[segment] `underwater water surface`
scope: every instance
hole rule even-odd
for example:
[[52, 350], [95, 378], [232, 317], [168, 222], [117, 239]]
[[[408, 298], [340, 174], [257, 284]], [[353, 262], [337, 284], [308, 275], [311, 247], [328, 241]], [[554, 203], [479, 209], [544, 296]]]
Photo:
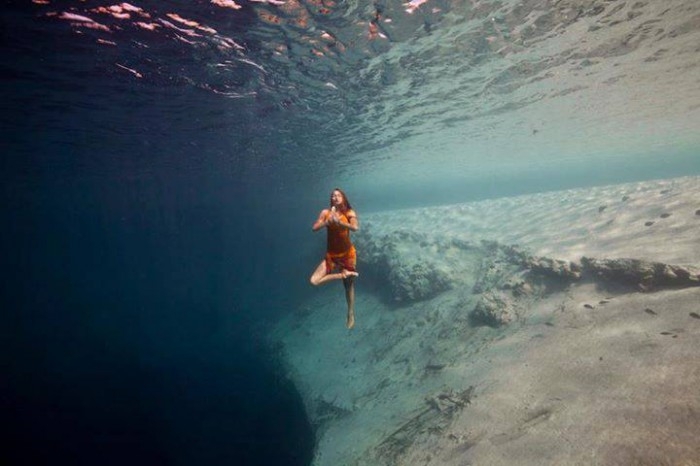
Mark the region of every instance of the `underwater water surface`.
[[311, 291], [307, 281], [322, 247], [309, 228], [333, 187], [342, 186], [360, 212], [488, 198], [548, 190], [700, 173], [700, 48], [700, 5], [692, 0], [655, 1], [547, 0], [280, 1], [117, 2], [37, 0], [4, 4], [1, 37], [3, 48], [0, 128], [2, 136], [3, 351], [2, 411], [14, 427], [3, 451], [5, 464], [49, 464], [60, 460], [75, 464], [310, 464], [314, 437], [299, 396], [261, 340], [264, 324], [292, 311]]

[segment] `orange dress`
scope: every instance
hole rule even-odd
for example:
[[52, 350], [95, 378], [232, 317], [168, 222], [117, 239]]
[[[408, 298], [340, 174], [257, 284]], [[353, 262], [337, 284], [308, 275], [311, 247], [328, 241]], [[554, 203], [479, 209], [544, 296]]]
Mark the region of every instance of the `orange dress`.
[[[350, 230], [339, 225], [333, 224], [327, 225], [327, 250], [325, 258], [327, 273], [331, 273], [333, 269], [337, 267], [351, 271], [355, 271], [356, 263], [356, 252], [355, 248], [350, 240]], [[338, 213], [340, 220], [344, 223], [350, 223], [350, 218], [356, 216], [353, 210], [349, 210], [343, 213]]]

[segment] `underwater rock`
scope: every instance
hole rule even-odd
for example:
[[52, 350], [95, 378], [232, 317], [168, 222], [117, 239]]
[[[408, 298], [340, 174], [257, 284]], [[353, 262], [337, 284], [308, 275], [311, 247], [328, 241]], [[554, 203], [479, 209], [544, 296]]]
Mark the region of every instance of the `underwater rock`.
[[[409, 303], [430, 299], [454, 287], [467, 285], [473, 294], [483, 295], [473, 314], [475, 320], [498, 326], [512, 320], [511, 309], [499, 296], [521, 299], [585, 278], [597, 281], [631, 285], [642, 291], [663, 287], [700, 286], [700, 272], [694, 268], [632, 259], [599, 259], [583, 257], [580, 262], [533, 256], [516, 246], [507, 246], [495, 241], [471, 242], [467, 240], [438, 236], [401, 229], [380, 235], [373, 235], [370, 229], [356, 240], [361, 263], [379, 286], [389, 292], [390, 298], [396, 302]], [[472, 277], [476, 280], [471, 282], [463, 277]]]
[[495, 241], [482, 240], [481, 245], [483, 249], [495, 256], [501, 258], [505, 261], [515, 265], [524, 265], [529, 257], [528, 253], [516, 245], [505, 245]]
[[442, 363], [430, 363], [425, 366], [425, 370], [428, 371], [434, 371], [432, 372], [443, 370], [446, 366], [446, 364]]
[[535, 290], [531, 284], [523, 279], [513, 277], [501, 287], [501, 289], [510, 290], [514, 297], [518, 297], [531, 295]]
[[451, 282], [447, 273], [436, 268], [434, 264], [430, 263], [417, 263], [413, 264], [394, 264], [389, 273], [389, 280], [391, 287], [393, 299], [398, 302], [417, 301], [432, 298], [441, 292], [451, 288]]
[[429, 396], [425, 398], [426, 404], [441, 413], [451, 415], [457, 411], [462, 409], [471, 403], [473, 397], [474, 387], [470, 386], [465, 390], [458, 392], [452, 389], [448, 389], [433, 396]]
[[423, 252], [439, 245], [429, 239], [427, 235], [405, 230], [398, 230], [375, 238], [370, 231], [357, 238], [356, 245], [360, 253], [360, 259], [373, 275], [380, 280], [386, 280], [391, 296], [394, 301], [403, 303], [423, 300], [431, 298], [452, 287], [452, 282], [448, 274], [436, 264], [434, 253]]
[[514, 320], [517, 316], [514, 306], [507, 296], [491, 292], [483, 293], [481, 298], [471, 313], [471, 316], [475, 323], [495, 327], [499, 327], [508, 324]]
[[[387, 289], [394, 302], [408, 303], [430, 299], [456, 286], [469, 285], [474, 295], [497, 290], [507, 290], [516, 298], [532, 295], [540, 288], [530, 280], [529, 273], [533, 272], [542, 276], [570, 281], [580, 279], [580, 266], [576, 263], [543, 257], [534, 257], [516, 245], [507, 246], [495, 241], [472, 242], [458, 238], [443, 237], [401, 229], [376, 236], [370, 227], [357, 237], [356, 244], [361, 265], [373, 278], [376, 283], [381, 283], [380, 288]], [[475, 281], [463, 280], [463, 277], [473, 277]], [[460, 270], [462, 264], [466, 269]]]
[[662, 287], [677, 287], [700, 286], [700, 271], [692, 267], [666, 264], [633, 259], [598, 259], [582, 257], [581, 261], [585, 272], [597, 278], [602, 278], [608, 281], [637, 286], [644, 291]]
[[527, 268], [536, 273], [550, 277], [563, 278], [570, 280], [577, 280], [581, 278], [581, 268], [579, 264], [570, 261], [553, 259], [545, 257], [529, 257], [525, 264]]
[[336, 401], [330, 401], [319, 398], [314, 401], [312, 411], [314, 414], [313, 418], [317, 428], [328, 422], [347, 416], [351, 413], [352, 408], [340, 406]]
[[506, 279], [509, 274], [508, 274], [507, 270], [504, 270], [503, 264], [497, 264], [489, 260], [487, 264], [482, 264], [481, 270], [477, 276], [477, 280], [472, 289], [472, 293], [477, 294], [496, 288], [501, 288], [508, 289], [508, 283], [501, 285], [499, 284]]
[[[427, 432], [438, 432], [444, 430], [454, 416], [470, 404], [474, 395], [474, 386], [469, 386], [466, 390], [458, 391], [449, 388], [435, 395], [425, 397], [425, 402], [427, 406], [414, 413], [411, 417], [379, 442], [375, 449], [376, 459], [369, 464], [393, 465], [402, 464], [399, 459], [405, 452], [422, 435]], [[355, 463], [359, 464], [367, 464], [369, 463]]]
[[523, 294], [529, 286], [525, 286], [525, 281], [522, 277], [525, 262], [528, 256], [515, 246], [506, 246], [494, 241], [482, 241], [480, 247], [483, 256], [472, 292], [478, 294], [497, 289], [512, 290], [514, 295]]

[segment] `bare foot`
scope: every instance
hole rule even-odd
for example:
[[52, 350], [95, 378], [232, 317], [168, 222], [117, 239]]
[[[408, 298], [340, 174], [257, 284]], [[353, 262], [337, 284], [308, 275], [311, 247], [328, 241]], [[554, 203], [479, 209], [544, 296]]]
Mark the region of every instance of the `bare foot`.
[[358, 277], [359, 275], [360, 274], [354, 271], [351, 271], [343, 269], [341, 272], [341, 275], [343, 279], [345, 279], [349, 277]]
[[346, 326], [348, 329], [352, 329], [353, 328], [355, 323], [354, 318], [354, 314], [353, 312], [349, 312], [347, 318]]

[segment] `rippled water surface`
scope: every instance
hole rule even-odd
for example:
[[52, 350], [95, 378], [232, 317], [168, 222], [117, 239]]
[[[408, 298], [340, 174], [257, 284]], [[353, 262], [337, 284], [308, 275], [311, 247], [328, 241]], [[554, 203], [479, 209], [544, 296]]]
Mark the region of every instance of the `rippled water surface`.
[[199, 103], [217, 97], [216, 110], [195, 111], [197, 127], [229, 126], [231, 132], [244, 130], [257, 139], [274, 139], [275, 150], [263, 158], [267, 164], [278, 158], [289, 168], [326, 166], [329, 171], [356, 178], [358, 188], [399, 179], [425, 181], [428, 177], [478, 177], [494, 173], [528, 171], [535, 165], [577, 168], [577, 162], [598, 163], [614, 158], [674, 157], [698, 147], [700, 116], [700, 4], [693, 0], [519, 0], [306, 1], [288, 0], [109, 3], [35, 0], [31, 9], [21, 9], [9, 17], [11, 34], [24, 38], [23, 56], [52, 51], [51, 67], [33, 71], [52, 85], [75, 87], [82, 75], [98, 76], [118, 89], [141, 94], [166, 89], [191, 89]]

